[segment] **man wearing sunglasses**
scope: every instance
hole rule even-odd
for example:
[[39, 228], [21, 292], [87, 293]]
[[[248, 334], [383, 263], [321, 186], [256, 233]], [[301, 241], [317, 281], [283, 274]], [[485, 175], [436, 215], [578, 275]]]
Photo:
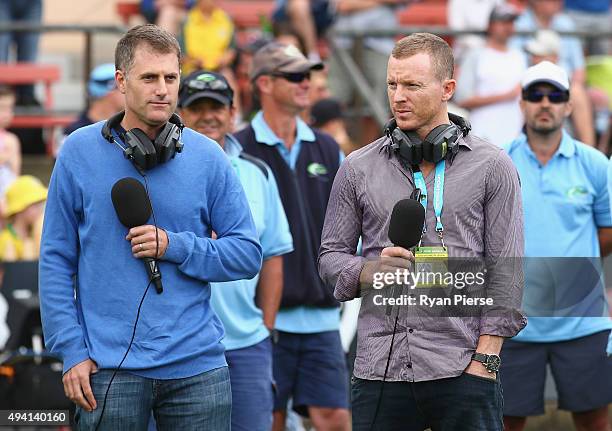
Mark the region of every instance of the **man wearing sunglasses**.
[[224, 347], [230, 375], [232, 398], [231, 430], [236, 431], [259, 430], [270, 430], [272, 425], [272, 414], [274, 401], [272, 369], [272, 346], [270, 338], [279, 304], [282, 290], [283, 264], [282, 255], [293, 250], [292, 240], [274, 176], [267, 165], [260, 160], [243, 153], [241, 145], [231, 134], [235, 113], [233, 89], [222, 75], [205, 71], [196, 71], [184, 78], [179, 89], [179, 109], [185, 125], [217, 141], [229, 158], [245, 191], [257, 230], [264, 258], [260, 273], [254, 278], [221, 283], [211, 283], [211, 305], [221, 320], [225, 329]]
[[612, 354], [611, 321], [608, 314], [600, 257], [606, 256], [612, 249], [612, 223], [607, 186], [607, 159], [602, 153], [572, 138], [563, 128], [564, 121], [572, 112], [569, 80], [565, 70], [550, 62], [544, 61], [527, 70], [522, 81], [522, 99], [520, 104], [525, 120], [524, 133], [506, 147], [521, 176], [525, 226], [525, 292], [522, 305], [529, 317], [528, 326], [518, 335], [504, 344], [501, 355], [504, 366], [501, 370], [505, 401], [504, 410], [506, 431], [524, 430], [527, 416], [544, 414], [544, 392], [547, 363], [551, 367], [557, 389], [559, 408], [572, 412], [577, 429], [609, 431], [608, 405], [612, 400], [612, 359], [607, 354]]
[[335, 141], [328, 135], [309, 128], [298, 116], [309, 104], [309, 71], [323, 69], [323, 64], [310, 61], [294, 46], [271, 42], [254, 54], [251, 78], [262, 107], [247, 128], [235, 134], [246, 152], [264, 160], [271, 168], [277, 182], [293, 239], [294, 251], [284, 255], [284, 283], [280, 309], [275, 324], [279, 335], [274, 347], [274, 375], [277, 385], [273, 430], [283, 430], [288, 400], [293, 397], [293, 408], [303, 415], [308, 414], [317, 430], [334, 430], [343, 431], [349, 429], [347, 371], [339, 334], [339, 305], [332, 292], [319, 277], [317, 269], [317, 257], [325, 213], [333, 181], [341, 161], [340, 149]]

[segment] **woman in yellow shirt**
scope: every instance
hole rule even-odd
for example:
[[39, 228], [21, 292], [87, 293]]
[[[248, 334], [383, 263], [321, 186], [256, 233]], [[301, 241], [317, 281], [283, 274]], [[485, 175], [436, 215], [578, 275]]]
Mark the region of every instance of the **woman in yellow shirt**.
[[197, 0], [189, 12], [181, 33], [179, 39], [184, 54], [182, 67], [182, 71], [185, 76], [194, 71], [201, 70], [217, 72], [221, 74], [227, 79], [234, 91], [234, 105], [238, 122], [242, 114], [239, 90], [232, 66], [237, 57], [237, 49], [235, 27], [231, 17], [217, 5], [216, 0]]
[[37, 260], [40, 252], [40, 238], [42, 230], [42, 222], [45, 202], [47, 197], [47, 189], [37, 178], [27, 175], [19, 177], [8, 186], [5, 195], [5, 216], [7, 220], [6, 226], [0, 233], [0, 261], [7, 262], [21, 260]]

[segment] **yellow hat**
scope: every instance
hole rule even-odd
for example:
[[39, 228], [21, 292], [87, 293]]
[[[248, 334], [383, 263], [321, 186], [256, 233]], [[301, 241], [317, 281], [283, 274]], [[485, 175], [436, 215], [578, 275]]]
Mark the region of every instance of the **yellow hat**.
[[8, 217], [25, 210], [28, 206], [47, 199], [47, 189], [38, 178], [28, 175], [24, 175], [17, 178], [8, 186], [5, 193], [6, 207], [4, 216]]

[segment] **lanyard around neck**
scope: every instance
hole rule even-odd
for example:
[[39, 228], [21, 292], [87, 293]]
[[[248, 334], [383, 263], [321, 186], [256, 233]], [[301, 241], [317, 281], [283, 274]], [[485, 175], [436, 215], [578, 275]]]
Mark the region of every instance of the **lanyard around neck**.
[[[436, 218], [436, 231], [441, 236], [444, 229], [442, 224], [441, 217], [443, 206], [444, 179], [445, 171], [445, 159], [436, 164], [435, 170], [433, 202], [435, 216]], [[417, 170], [413, 175], [415, 186], [421, 190], [420, 198], [420, 202], [423, 206], [426, 214], [427, 210], [427, 204], [428, 200], [426, 184], [425, 180], [421, 171]], [[426, 221], [423, 228], [423, 232], [426, 233]]]

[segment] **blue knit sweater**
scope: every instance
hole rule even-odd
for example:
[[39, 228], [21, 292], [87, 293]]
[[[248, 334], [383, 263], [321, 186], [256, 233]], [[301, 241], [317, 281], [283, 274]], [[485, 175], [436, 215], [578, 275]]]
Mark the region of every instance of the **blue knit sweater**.
[[[183, 134], [184, 150], [172, 160], [147, 172], [150, 196], [157, 224], [168, 233], [169, 245], [160, 263], [164, 292], [159, 296], [151, 286], [143, 304], [133, 345], [122, 368], [144, 377], [166, 379], [189, 377], [225, 365], [222, 342], [223, 328], [210, 306], [210, 282], [220, 282], [254, 277], [260, 269], [262, 256], [250, 210], [241, 185], [225, 155], [216, 143], [186, 128]], [[138, 306], [148, 281], [143, 263], [132, 256], [130, 243], [125, 239], [128, 229], [119, 223], [111, 199], [111, 190], [116, 181], [125, 177], [141, 178], [119, 149], [101, 136], [102, 122], [75, 131], [68, 137], [60, 153], [52, 175], [47, 202], [41, 249], [39, 283], [43, 327], [47, 349], [63, 358], [65, 372], [81, 361], [91, 357], [101, 368], [115, 368], [121, 360], [131, 337]], [[217, 240], [210, 240], [212, 230], [219, 236]]]

